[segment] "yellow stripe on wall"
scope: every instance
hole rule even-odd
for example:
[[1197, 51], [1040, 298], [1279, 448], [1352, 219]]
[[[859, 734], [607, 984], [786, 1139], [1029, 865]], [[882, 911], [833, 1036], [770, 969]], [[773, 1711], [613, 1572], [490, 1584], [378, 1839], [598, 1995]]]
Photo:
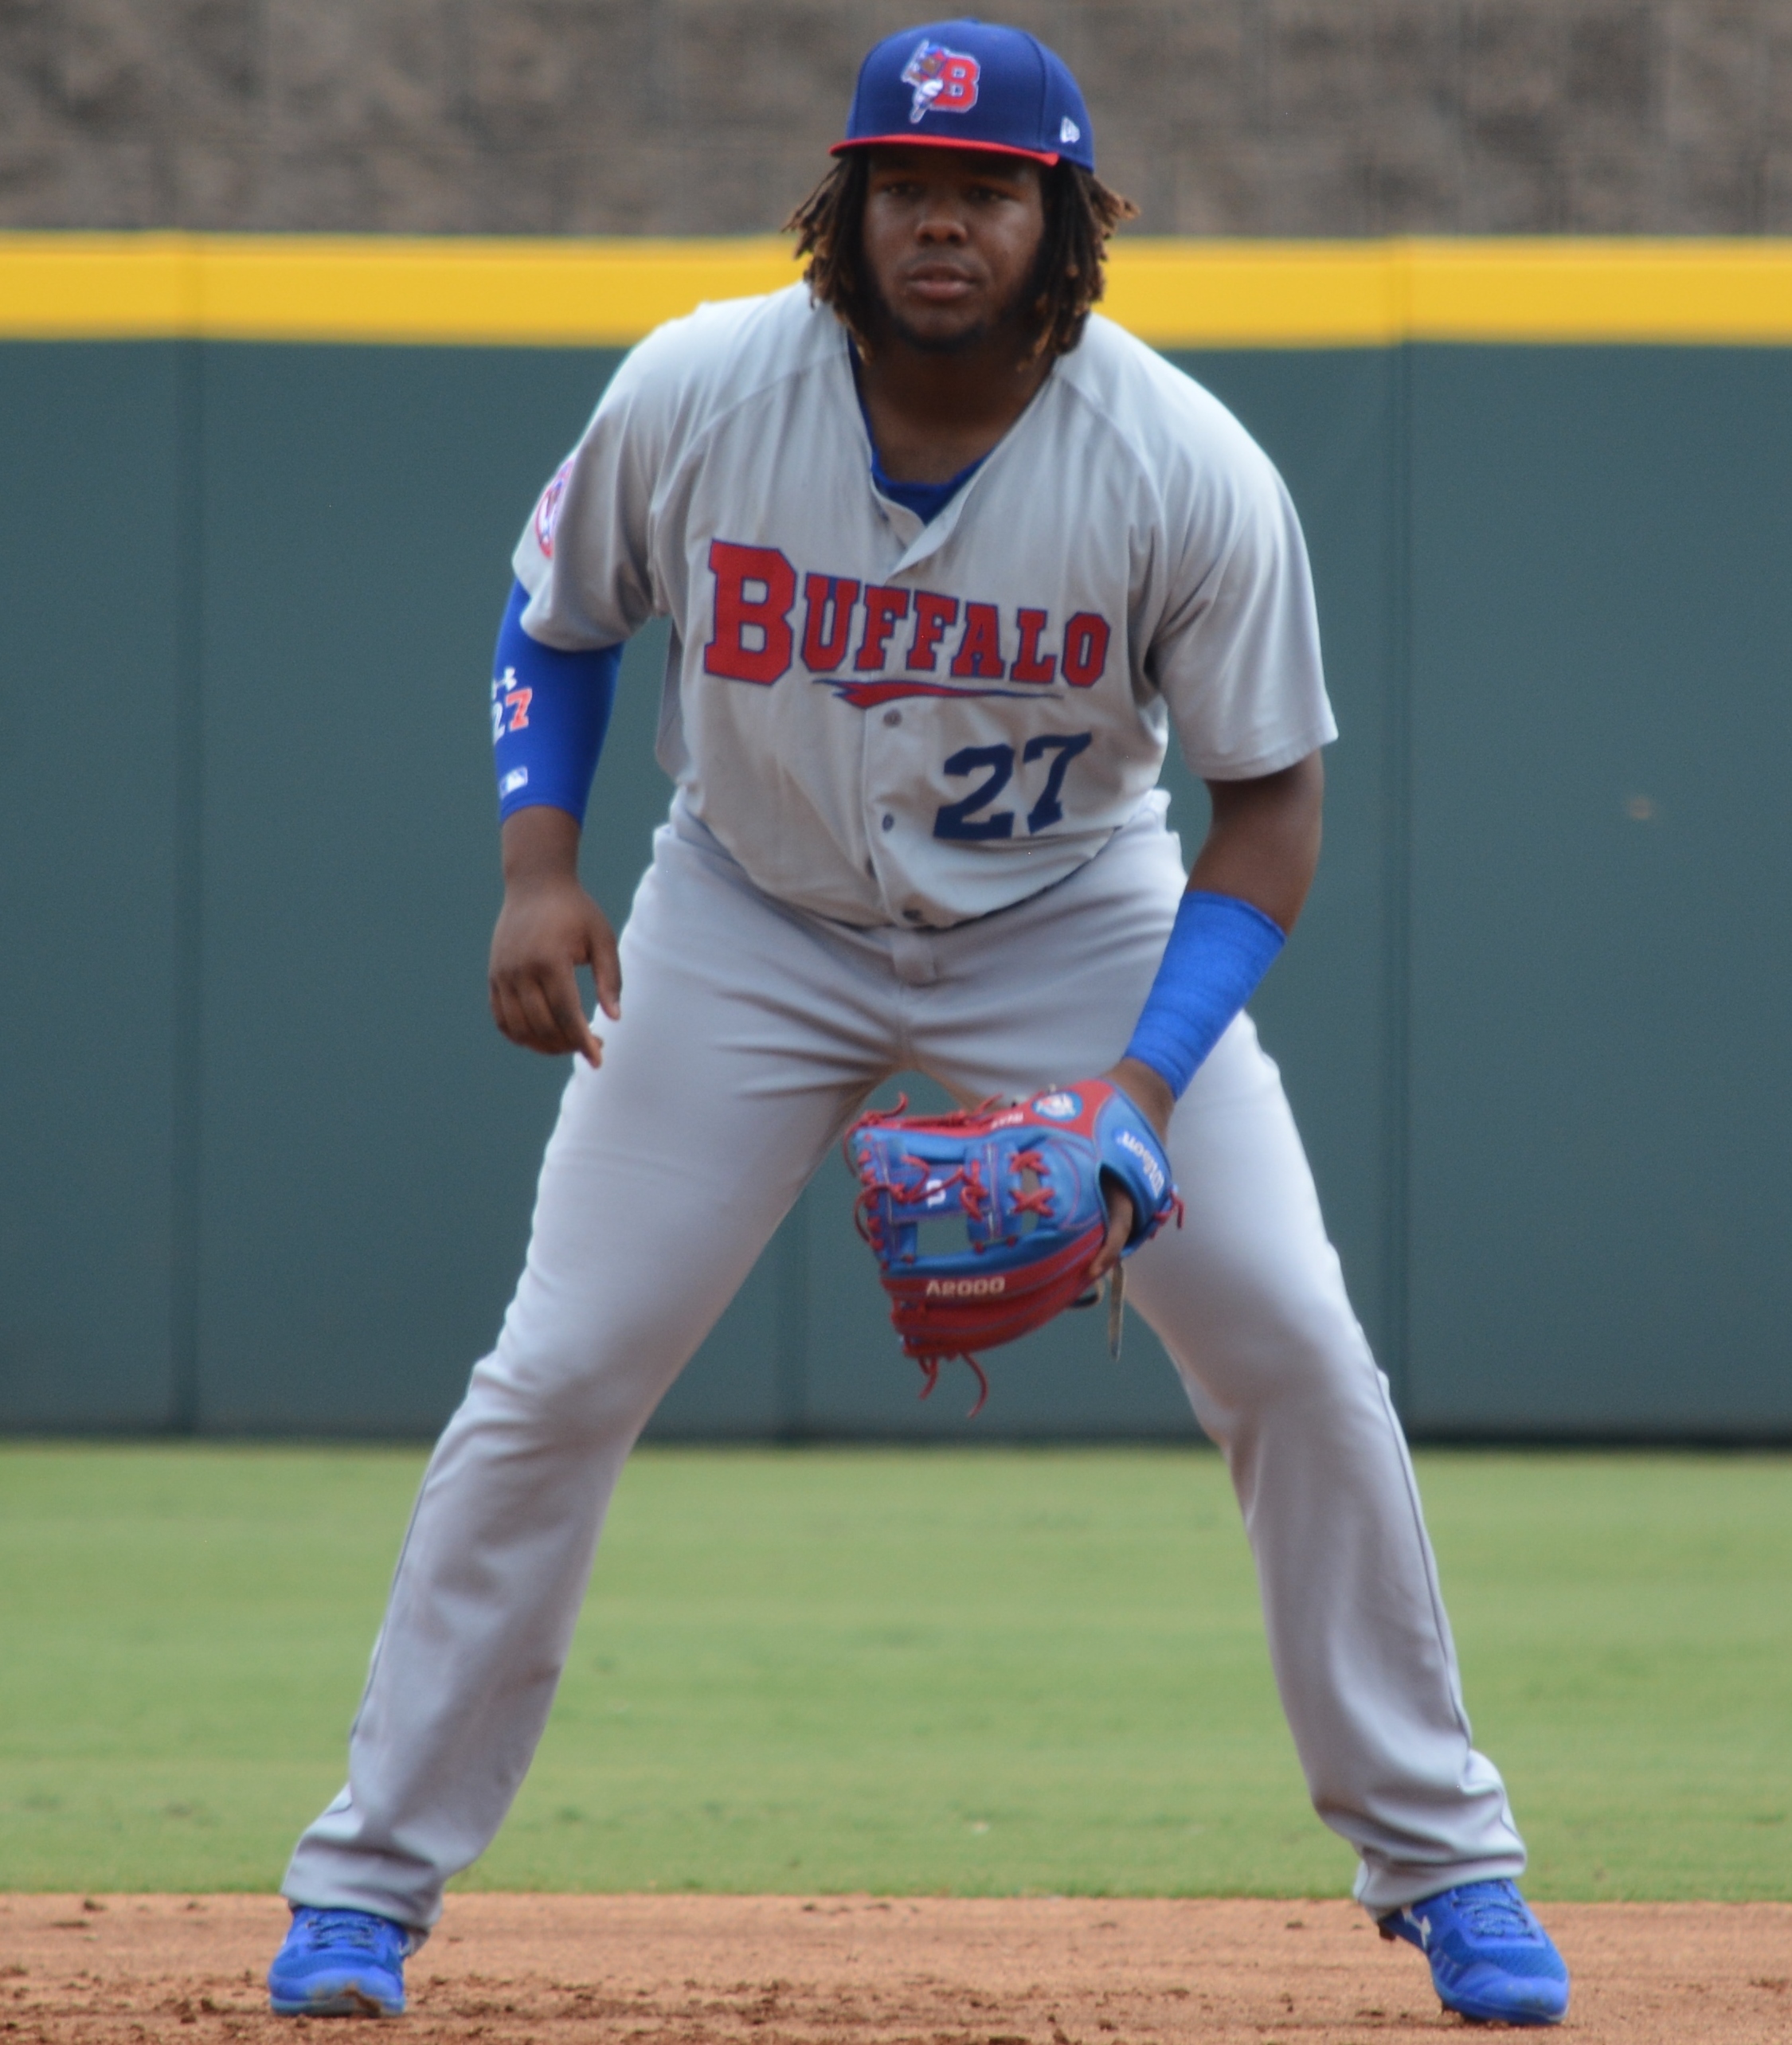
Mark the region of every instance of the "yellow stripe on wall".
[[[797, 276], [787, 241], [767, 239], [558, 240], [178, 235], [0, 234], [0, 338], [49, 340], [190, 338], [240, 341], [533, 346], [624, 345], [701, 302], [773, 290]], [[1113, 250], [1105, 311], [1143, 338], [1161, 346], [1291, 347], [1376, 346], [1400, 341], [1774, 346], [1792, 342], [1792, 240], [1420, 240], [1287, 242], [1122, 239]]]
[[1407, 244], [1406, 330], [1414, 338], [1445, 341], [1776, 345], [1792, 341], [1792, 240], [1604, 240], [1416, 241]]
[[776, 290], [797, 276], [787, 244], [773, 240], [548, 240], [307, 237], [28, 235], [0, 236], [0, 334], [15, 338], [198, 338], [229, 340], [557, 346], [626, 344], [704, 300]]

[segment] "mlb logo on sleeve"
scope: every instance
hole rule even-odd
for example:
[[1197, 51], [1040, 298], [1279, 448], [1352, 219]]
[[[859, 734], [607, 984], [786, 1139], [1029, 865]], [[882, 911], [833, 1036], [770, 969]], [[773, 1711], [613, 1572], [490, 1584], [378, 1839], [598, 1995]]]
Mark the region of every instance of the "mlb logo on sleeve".
[[570, 457], [561, 465], [538, 502], [533, 522], [536, 538], [544, 556], [551, 559], [554, 553], [555, 536], [568, 483], [574, 466], [575, 457]]

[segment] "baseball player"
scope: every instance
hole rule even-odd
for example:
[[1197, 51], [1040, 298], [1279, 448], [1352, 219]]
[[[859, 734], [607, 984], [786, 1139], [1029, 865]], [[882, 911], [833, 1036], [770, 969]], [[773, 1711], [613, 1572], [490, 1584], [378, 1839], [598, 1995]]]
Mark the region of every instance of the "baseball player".
[[[871, 51], [830, 174], [794, 217], [804, 282], [671, 322], [628, 356], [521, 538], [491, 697], [507, 893], [491, 948], [491, 1000], [504, 1035], [543, 1054], [577, 1054], [544, 1162], [526, 1264], [493, 1352], [479, 1363], [424, 1478], [350, 1743], [348, 1785], [299, 1840], [284, 1885], [294, 1919], [269, 1980], [280, 2014], [401, 2011], [403, 1963], [439, 1917], [444, 1882], [483, 1851], [510, 1808], [546, 1722], [613, 1486], [641, 1428], [870, 1090], [905, 1067], [930, 1073], [961, 1103], [1105, 1078], [1164, 1140], [1187, 1211], [1132, 1258], [1129, 1298], [1164, 1341], [1200, 1423], [1227, 1458], [1257, 1562], [1274, 1672], [1317, 1810], [1359, 1853], [1356, 1894], [1387, 1934], [1422, 1946], [1445, 2004], [1473, 2018], [1552, 2023], [1567, 2006], [1567, 1969], [1513, 1884], [1526, 1859], [1498, 1773], [1474, 1748], [1402, 1430], [1350, 1306], [1281, 1085], [1243, 1007], [1298, 917], [1319, 851], [1322, 748], [1333, 736], [1302, 535], [1276, 471], [1215, 399], [1092, 311], [1108, 234], [1133, 209], [1096, 180], [1090, 115], [1062, 62], [1022, 31], [956, 19], [906, 30]], [[672, 626], [656, 752], [676, 791], [620, 939], [577, 880], [576, 847], [624, 642], [655, 616]], [[1172, 732], [1213, 794], [1211, 829], [1187, 874], [1156, 782]], [[1098, 1278], [1132, 1238], [1131, 1204], [1116, 1191]], [[581, 1006], [579, 968], [593, 975], [597, 1015]]]

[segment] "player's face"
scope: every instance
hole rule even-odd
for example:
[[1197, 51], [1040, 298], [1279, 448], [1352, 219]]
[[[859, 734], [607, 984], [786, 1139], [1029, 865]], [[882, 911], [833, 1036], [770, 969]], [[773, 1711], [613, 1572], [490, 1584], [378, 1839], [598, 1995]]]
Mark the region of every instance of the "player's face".
[[1016, 315], [1034, 274], [1045, 226], [1043, 192], [1039, 166], [1023, 158], [941, 148], [915, 148], [875, 151], [870, 167], [863, 222], [863, 248], [871, 283], [889, 326], [901, 339], [925, 352], [958, 352], [976, 346]]

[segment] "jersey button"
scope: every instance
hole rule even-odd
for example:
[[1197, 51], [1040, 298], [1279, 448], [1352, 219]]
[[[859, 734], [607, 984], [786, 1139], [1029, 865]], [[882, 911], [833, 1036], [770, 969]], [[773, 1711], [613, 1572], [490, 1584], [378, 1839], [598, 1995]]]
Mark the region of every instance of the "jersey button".
[[882, 721], [886, 726], [894, 727], [900, 725], [902, 721], [902, 713], [894, 709], [886, 710]]
[[882, 816], [881, 827], [886, 832], [889, 832], [894, 828], [895, 820], [893, 814], [886, 813]]

